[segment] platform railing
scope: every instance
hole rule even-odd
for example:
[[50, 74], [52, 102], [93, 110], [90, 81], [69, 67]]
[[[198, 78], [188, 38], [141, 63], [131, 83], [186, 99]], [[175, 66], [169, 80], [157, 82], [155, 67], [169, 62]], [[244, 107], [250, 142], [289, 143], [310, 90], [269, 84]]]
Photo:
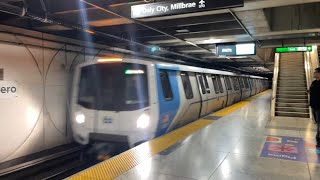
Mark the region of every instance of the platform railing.
[[280, 55], [281, 54], [277, 53], [276, 52], [275, 57], [274, 74], [272, 84], [272, 94], [271, 111], [271, 120], [274, 120], [275, 116], [276, 99], [277, 91], [278, 80], [279, 72], [279, 65]]

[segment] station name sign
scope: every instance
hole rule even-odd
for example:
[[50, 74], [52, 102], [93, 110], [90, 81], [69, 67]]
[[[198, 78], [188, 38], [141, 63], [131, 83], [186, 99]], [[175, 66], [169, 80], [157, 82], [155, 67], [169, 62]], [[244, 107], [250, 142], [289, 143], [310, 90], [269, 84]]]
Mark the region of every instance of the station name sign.
[[244, 0], [191, 0], [177, 1], [175, 0], [175, 1], [155, 3], [151, 3], [131, 6], [131, 18], [143, 18], [160, 16], [171, 15], [190, 13], [197, 12], [213, 10], [228, 8], [241, 7], [245, 6], [244, 5]]
[[302, 46], [300, 47], [282, 47], [276, 48], [276, 53], [282, 53], [297, 52], [312, 52], [313, 49], [312, 46]]
[[0, 99], [13, 98], [18, 96], [17, 90], [18, 88], [17, 83], [14, 81], [0, 81]]
[[220, 56], [240, 56], [251, 55], [255, 55], [256, 53], [256, 47], [255, 43], [236, 43], [234, 44], [218, 44], [217, 47], [217, 55]]

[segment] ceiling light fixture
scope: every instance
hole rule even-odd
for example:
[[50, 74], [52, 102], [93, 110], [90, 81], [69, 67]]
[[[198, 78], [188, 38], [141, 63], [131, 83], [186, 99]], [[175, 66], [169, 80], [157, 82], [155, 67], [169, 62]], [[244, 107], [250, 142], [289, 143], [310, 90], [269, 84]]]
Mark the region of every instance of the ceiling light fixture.
[[196, 46], [198, 46], [196, 44], [188, 41], [185, 42], [189, 44], [191, 45]]
[[177, 29], [176, 32], [181, 33], [186, 33], [191, 32], [187, 29]]
[[206, 44], [214, 44], [222, 42], [222, 39], [215, 39], [211, 38], [213, 39], [204, 40], [203, 43]]

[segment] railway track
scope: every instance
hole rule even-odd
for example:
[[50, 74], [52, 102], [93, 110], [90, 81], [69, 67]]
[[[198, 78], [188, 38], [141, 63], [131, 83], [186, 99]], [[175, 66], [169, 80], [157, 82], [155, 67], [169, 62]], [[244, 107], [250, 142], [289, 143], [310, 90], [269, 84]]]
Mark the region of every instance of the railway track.
[[5, 179], [20, 180], [37, 180], [62, 179], [67, 177], [75, 173], [85, 169], [99, 162], [97, 161], [83, 158], [84, 150], [84, 146], [77, 146], [70, 149], [67, 149], [58, 153], [50, 155], [19, 164], [0, 170], [0, 180]]

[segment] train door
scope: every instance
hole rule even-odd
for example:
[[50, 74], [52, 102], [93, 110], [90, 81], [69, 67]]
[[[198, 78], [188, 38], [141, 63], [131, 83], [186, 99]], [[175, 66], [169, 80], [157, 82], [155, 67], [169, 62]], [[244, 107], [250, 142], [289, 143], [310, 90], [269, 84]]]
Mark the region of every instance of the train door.
[[208, 101], [207, 105], [206, 114], [209, 114], [218, 108], [216, 108], [217, 106], [217, 98], [218, 96], [216, 95], [212, 79], [212, 75], [210, 74], [205, 74], [204, 82], [205, 82], [206, 89]]
[[207, 113], [209, 113], [218, 110], [221, 105], [219, 96], [220, 92], [218, 82], [218, 76], [214, 75], [209, 75], [208, 80], [211, 91], [211, 93], [209, 97], [208, 96], [209, 100], [208, 104], [209, 108], [207, 109]]
[[226, 106], [228, 106], [232, 104], [233, 104], [234, 100], [234, 95], [231, 82], [230, 79], [230, 77], [228, 76], [224, 76], [224, 78], [227, 90], [227, 97]]
[[243, 81], [243, 78], [242, 77], [238, 77], [238, 80], [240, 84], [241, 96], [240, 100], [241, 98], [241, 100], [245, 99], [245, 89]]
[[252, 96], [253, 94], [253, 88], [252, 83], [250, 78], [247, 78], [247, 80], [249, 87], [249, 92], [250, 90], [249, 96]]
[[227, 100], [226, 89], [225, 91], [224, 85], [220, 76], [221, 75], [212, 75], [212, 81], [214, 89], [215, 95], [216, 93], [216, 98], [214, 99], [215, 105], [214, 111], [219, 109], [224, 108], [226, 100]]
[[249, 84], [248, 79], [249, 78], [244, 77], [243, 79], [245, 90], [245, 95], [244, 99], [248, 98], [249, 96], [250, 98], [250, 93], [251, 93]]
[[162, 135], [167, 132], [171, 124], [175, 118], [177, 114], [180, 104], [180, 99], [178, 83], [177, 76], [177, 72], [172, 70], [158, 69], [157, 84], [158, 95], [159, 109], [159, 122], [158, 124], [156, 136], [158, 136]]
[[251, 79], [252, 89], [252, 95], [256, 95], [256, 92], [257, 88], [255, 83], [255, 79]]
[[252, 79], [248, 78], [248, 81], [250, 85], [251, 90], [251, 94], [249, 95], [253, 96], [254, 94], [254, 88], [253, 84]]
[[234, 100], [232, 104], [233, 104], [240, 101], [241, 99], [241, 93], [239, 81], [237, 77], [232, 77], [231, 79], [233, 80], [231, 81], [233, 85], [234, 89], [234, 94], [235, 92], [234, 96]]
[[[206, 115], [206, 111], [208, 103], [207, 89], [205, 83], [205, 81], [207, 81], [205, 74], [202, 74], [198, 73], [197, 76], [198, 84], [200, 92], [201, 98], [201, 110], [199, 116], [200, 117], [202, 117]], [[208, 84], [207, 82], [206, 84]]]

